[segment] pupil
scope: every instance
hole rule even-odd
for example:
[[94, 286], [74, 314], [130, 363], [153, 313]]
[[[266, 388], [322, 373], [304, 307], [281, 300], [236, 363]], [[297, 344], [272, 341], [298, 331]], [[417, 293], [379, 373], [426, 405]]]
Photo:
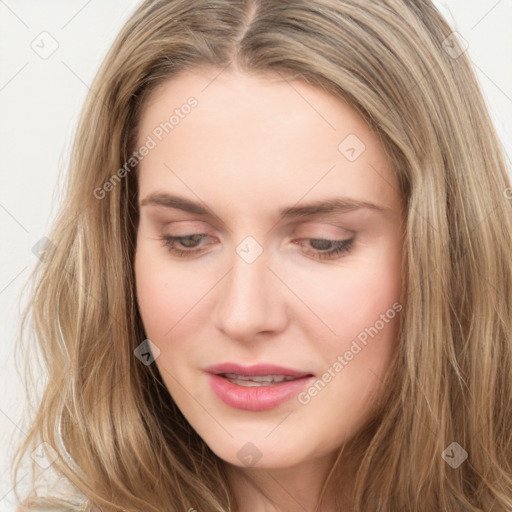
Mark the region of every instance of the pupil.
[[[192, 235], [185, 237], [182, 238], [182, 245], [186, 247], [194, 247], [195, 242], [199, 242], [202, 236], [203, 235], [197, 234], [196, 235]], [[190, 241], [192, 241], [192, 244], [189, 244]]]
[[318, 239], [311, 239], [310, 242], [311, 245], [314, 249], [323, 250], [329, 249], [332, 242], [328, 240]]

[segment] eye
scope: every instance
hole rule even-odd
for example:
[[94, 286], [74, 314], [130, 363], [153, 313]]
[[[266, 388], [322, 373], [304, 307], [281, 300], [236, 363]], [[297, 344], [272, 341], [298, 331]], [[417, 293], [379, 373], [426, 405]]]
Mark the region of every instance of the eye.
[[[309, 242], [309, 246], [313, 248], [316, 252], [305, 251], [314, 257], [321, 260], [326, 259], [335, 259], [340, 258], [342, 254], [349, 253], [352, 249], [355, 238], [344, 240], [316, 239], [314, 238], [304, 239]], [[303, 246], [305, 244], [301, 243], [299, 245]]]
[[[197, 248], [200, 241], [209, 236], [206, 234], [189, 234], [191, 235], [177, 236], [163, 235], [160, 239], [165, 247], [173, 254], [180, 257], [185, 257], [199, 252]], [[181, 244], [185, 249], [176, 246], [177, 243]]]
[[[160, 239], [171, 254], [181, 257], [193, 256], [201, 251], [200, 247], [205, 244], [200, 244], [201, 241], [209, 237], [208, 234], [198, 233], [180, 236], [163, 235]], [[305, 252], [318, 260], [329, 259], [335, 259], [341, 257], [341, 255], [351, 251], [355, 238], [347, 240], [335, 240], [310, 238], [306, 239], [314, 250]], [[298, 244], [304, 246], [303, 242]], [[176, 245], [180, 244], [181, 248]]]

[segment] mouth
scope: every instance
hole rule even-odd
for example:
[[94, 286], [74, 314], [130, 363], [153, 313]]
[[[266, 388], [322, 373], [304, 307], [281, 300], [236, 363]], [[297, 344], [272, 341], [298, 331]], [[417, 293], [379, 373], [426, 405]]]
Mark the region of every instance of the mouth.
[[226, 404], [235, 408], [255, 411], [274, 408], [293, 397], [314, 380], [314, 375], [310, 372], [272, 365], [263, 364], [250, 366], [244, 366], [234, 363], [226, 363], [205, 368], [205, 370], [209, 375], [209, 382], [216, 395]]
[[227, 362], [211, 366], [205, 369], [206, 372], [226, 378], [230, 380], [234, 380], [247, 382], [249, 381], [253, 382], [271, 384], [305, 377], [314, 376], [311, 372], [299, 370], [292, 368], [270, 364], [259, 364], [246, 366], [236, 363]]
[[296, 380], [303, 377], [294, 377], [282, 375], [273, 375], [255, 376], [241, 375], [233, 373], [223, 373], [218, 375], [225, 378], [234, 384], [241, 386], [253, 387], [260, 386], [268, 386], [290, 381]]

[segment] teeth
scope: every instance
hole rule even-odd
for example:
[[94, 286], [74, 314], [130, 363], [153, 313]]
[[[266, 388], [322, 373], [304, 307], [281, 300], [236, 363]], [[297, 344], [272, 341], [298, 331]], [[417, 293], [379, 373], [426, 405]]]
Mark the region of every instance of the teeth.
[[238, 385], [251, 387], [252, 386], [259, 386], [270, 385], [286, 381], [295, 380], [295, 377], [279, 375], [255, 376], [248, 376], [228, 373], [226, 374], [221, 374], [233, 383]]

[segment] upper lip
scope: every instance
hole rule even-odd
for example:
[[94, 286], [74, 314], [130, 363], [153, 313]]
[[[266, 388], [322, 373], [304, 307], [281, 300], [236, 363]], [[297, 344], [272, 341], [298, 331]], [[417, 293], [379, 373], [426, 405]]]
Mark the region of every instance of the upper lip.
[[297, 378], [312, 375], [310, 372], [298, 370], [290, 368], [269, 364], [260, 364], [245, 366], [235, 363], [227, 362], [210, 366], [204, 369], [206, 372], [219, 375], [220, 374], [234, 374], [246, 376], [256, 376], [279, 375], [288, 376]]

